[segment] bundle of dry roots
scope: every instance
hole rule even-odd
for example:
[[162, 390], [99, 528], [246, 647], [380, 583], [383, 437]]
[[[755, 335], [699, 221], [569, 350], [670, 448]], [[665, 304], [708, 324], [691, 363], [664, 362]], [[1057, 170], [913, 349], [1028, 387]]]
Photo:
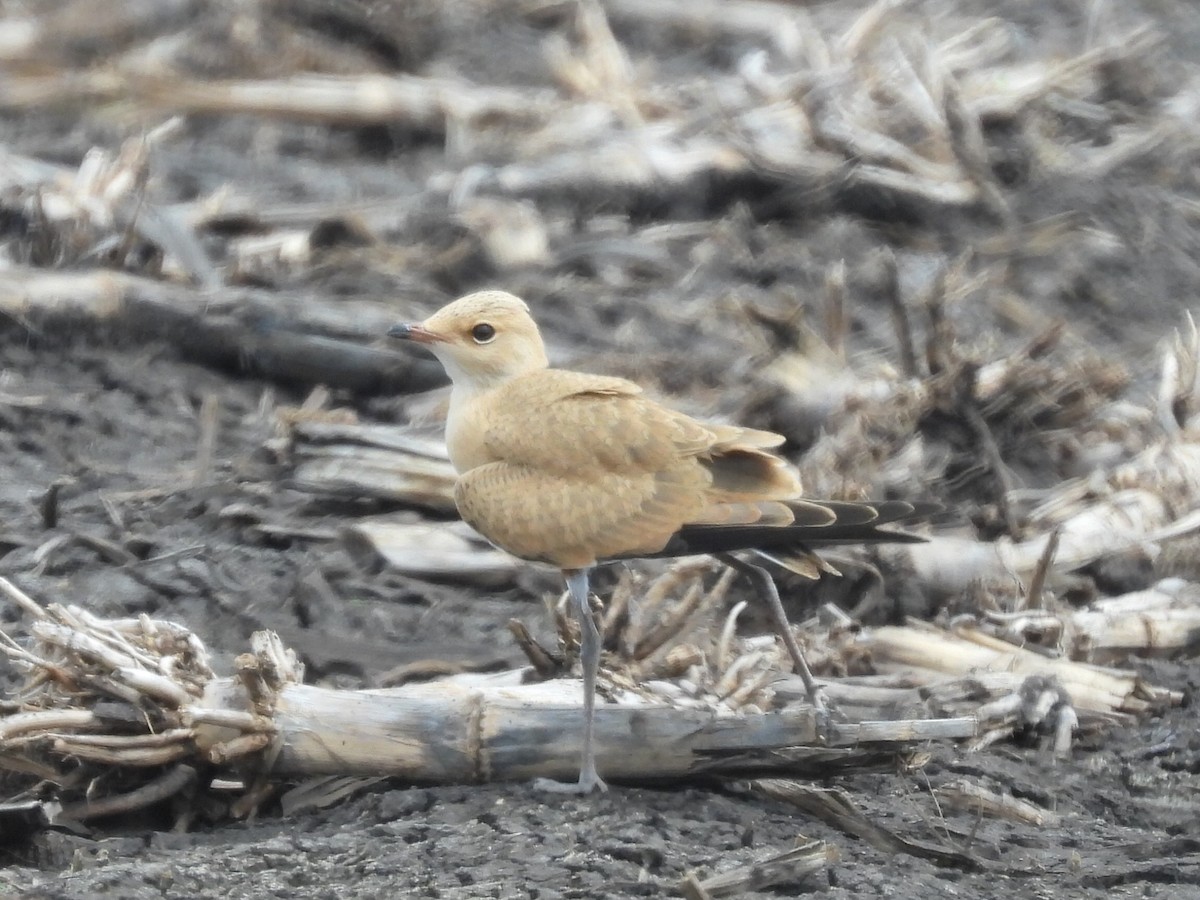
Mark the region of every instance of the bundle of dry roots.
[[[233, 813], [246, 814], [279, 785], [314, 775], [395, 776], [421, 783], [562, 777], [570, 773], [578, 756], [579, 681], [569, 678], [539, 679], [569, 667], [575, 635], [561, 618], [562, 646], [548, 651], [523, 637], [534, 666], [497, 675], [456, 676], [384, 690], [341, 691], [302, 685], [303, 669], [272, 633], [259, 633], [230, 675], [219, 677], [210, 669], [204, 647], [184, 627], [146, 618], [104, 621], [71, 604], [41, 607], [5, 580], [2, 592], [33, 618], [29, 647], [4, 636], [4, 650], [27, 675], [0, 719], [0, 766], [22, 777], [23, 796], [55, 799], [60, 820], [98, 818], [158, 802], [174, 794], [206, 800], [185, 805], [188, 815], [226, 795]], [[928, 740], [970, 740], [977, 746], [1014, 734], [1045, 731], [1062, 753], [1073, 731], [1180, 701], [1180, 697], [1124, 673], [1020, 648], [976, 627], [848, 628], [843, 617], [833, 628], [800, 631], [823, 670], [856, 673], [823, 679], [838, 719], [822, 732], [800, 686], [784, 673], [789, 661], [771, 639], [738, 637], [736, 623], [746, 604], [725, 609], [729, 572], [716, 573], [709, 562], [685, 561], [644, 588], [623, 582], [606, 614], [608, 646], [597, 725], [598, 759], [608, 777], [629, 782], [698, 776], [810, 775], [894, 766]], [[1142, 604], [1141, 621], [1191, 615], [1193, 633], [1200, 609], [1193, 591], [1190, 603]]]

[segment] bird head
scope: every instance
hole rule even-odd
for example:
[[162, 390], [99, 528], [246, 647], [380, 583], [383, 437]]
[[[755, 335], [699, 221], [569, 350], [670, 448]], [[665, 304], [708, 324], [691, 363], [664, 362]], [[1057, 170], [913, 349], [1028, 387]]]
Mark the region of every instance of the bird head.
[[419, 324], [398, 324], [388, 331], [389, 336], [425, 345], [440, 361], [455, 385], [477, 390], [487, 389], [519, 375], [546, 368], [548, 363], [540, 333], [524, 301], [504, 291], [482, 291], [465, 296], [445, 306]]

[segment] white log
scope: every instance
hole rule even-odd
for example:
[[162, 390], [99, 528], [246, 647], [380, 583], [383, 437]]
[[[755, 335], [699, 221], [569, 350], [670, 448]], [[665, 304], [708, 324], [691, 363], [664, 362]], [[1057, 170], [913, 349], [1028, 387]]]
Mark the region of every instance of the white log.
[[[389, 690], [347, 692], [297, 684], [284, 685], [275, 699], [273, 718], [277, 731], [275, 746], [266, 754], [272, 775], [283, 777], [318, 775], [392, 775], [422, 783], [474, 782], [548, 777], [567, 780], [578, 775], [582, 721], [582, 684], [574, 679], [511, 687], [469, 686], [443, 681]], [[835, 724], [824, 744], [818, 736], [813, 711], [807, 705], [764, 714], [677, 707], [624, 693], [618, 703], [599, 703], [596, 712], [597, 767], [609, 779], [636, 781], [767, 768], [785, 772], [805, 750], [826, 755], [835, 747], [848, 754], [868, 743], [877, 751], [901, 742], [974, 736], [976, 727], [973, 717], [946, 720]], [[237, 682], [224, 678], [211, 684], [203, 704], [211, 707], [244, 708], [247, 702]], [[776, 755], [779, 750], [790, 750], [789, 759]]]
[[385, 565], [409, 576], [430, 579], [448, 579], [491, 587], [510, 582], [526, 563], [500, 550], [492, 548], [477, 534], [473, 539], [466, 533], [470, 531], [463, 523], [419, 523], [373, 520], [365, 520], [348, 527], [342, 531], [343, 546], [364, 569], [375, 570]]

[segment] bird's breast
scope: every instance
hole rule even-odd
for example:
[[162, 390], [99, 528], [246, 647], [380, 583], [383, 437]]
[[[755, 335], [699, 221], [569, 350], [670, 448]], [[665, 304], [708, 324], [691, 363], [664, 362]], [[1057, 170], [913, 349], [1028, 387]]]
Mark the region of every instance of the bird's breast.
[[456, 390], [451, 397], [446, 426], [446, 443], [450, 461], [459, 475], [497, 460], [488, 450], [486, 441], [487, 417], [486, 395], [460, 393]]

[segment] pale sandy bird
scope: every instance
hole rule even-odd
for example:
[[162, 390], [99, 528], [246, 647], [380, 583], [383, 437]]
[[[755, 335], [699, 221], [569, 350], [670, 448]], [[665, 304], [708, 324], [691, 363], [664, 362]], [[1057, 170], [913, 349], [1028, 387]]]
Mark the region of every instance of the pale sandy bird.
[[585, 691], [582, 763], [578, 782], [563, 788], [585, 792], [606, 787], [596, 772], [593, 743], [594, 697], [602, 641], [589, 604], [588, 570], [599, 564], [620, 559], [713, 553], [748, 574], [771, 605], [812, 699], [819, 703], [814, 684], [790, 632], [772, 580], [765, 570], [725, 554], [739, 549], [802, 555], [807, 545], [917, 538], [877, 528], [923, 511], [904, 501], [873, 504], [812, 502], [800, 498], [801, 486], [795, 470], [770, 450], [785, 441], [780, 435], [748, 428], [704, 424], [645, 397], [637, 385], [624, 379], [550, 368], [539, 331], [524, 301], [503, 291], [483, 291], [455, 300], [419, 324], [396, 325], [388, 334], [428, 346], [453, 380], [446, 431], [449, 456], [458, 474], [454, 498], [464, 520], [498, 546], [519, 557], [560, 567], [581, 626], [581, 660]]

